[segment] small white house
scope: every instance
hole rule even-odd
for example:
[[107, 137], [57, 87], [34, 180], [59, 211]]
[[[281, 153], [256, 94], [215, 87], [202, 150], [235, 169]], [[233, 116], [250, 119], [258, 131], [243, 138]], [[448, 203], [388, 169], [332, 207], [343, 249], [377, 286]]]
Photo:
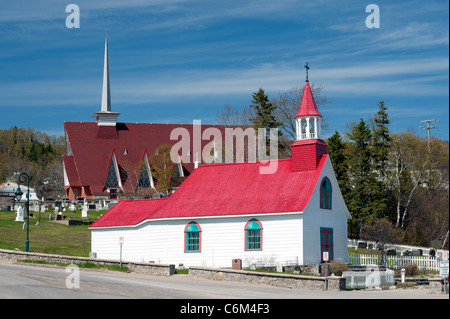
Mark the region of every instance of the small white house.
[[[269, 165], [259, 162], [201, 165], [193, 172], [171, 197], [162, 199], [134, 200], [122, 200], [91, 225], [92, 237], [92, 252], [96, 253], [98, 258], [119, 259], [121, 250], [123, 260], [162, 263], [189, 266], [230, 267], [233, 259], [241, 259], [244, 267], [254, 263], [268, 265], [297, 263], [303, 265], [321, 263], [324, 251], [328, 252], [330, 259], [348, 262], [347, 241], [347, 220], [351, 218], [340, 191], [326, 148], [325, 142], [320, 139], [320, 125], [321, 115], [317, 108], [307, 81], [297, 117], [297, 139], [292, 145], [292, 159], [272, 160], [270, 165], [275, 165], [276, 169], [273, 174], [260, 174], [260, 167]], [[123, 238], [122, 250], [118, 239]]]
[[[18, 186], [17, 183], [16, 183], [9, 181], [0, 185], [0, 193], [10, 196], [14, 196], [14, 192], [16, 191]], [[30, 204], [32, 203], [39, 202], [39, 198], [37, 197], [36, 192], [33, 188], [29, 188], [30, 200]], [[27, 194], [28, 190], [27, 186], [22, 184], [20, 187], [23, 193], [23, 195], [21, 198], [20, 202], [22, 203], [26, 203], [27, 201]]]

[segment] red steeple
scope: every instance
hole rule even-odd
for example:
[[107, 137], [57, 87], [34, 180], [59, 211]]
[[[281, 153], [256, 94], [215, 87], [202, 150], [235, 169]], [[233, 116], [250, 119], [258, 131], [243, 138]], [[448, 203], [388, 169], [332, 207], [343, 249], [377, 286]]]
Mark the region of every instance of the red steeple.
[[311, 89], [309, 85], [308, 72], [309, 68], [307, 63], [305, 66], [307, 73], [306, 81], [299, 109], [295, 116], [296, 128], [296, 141], [291, 145], [292, 153], [292, 171], [297, 172], [313, 170], [317, 169], [319, 162], [323, 155], [327, 154], [327, 145], [321, 138], [321, 115], [316, 105]]
[[303, 116], [318, 116], [322, 117], [317, 107], [308, 81], [306, 81], [299, 109], [297, 113], [294, 118], [295, 118]]

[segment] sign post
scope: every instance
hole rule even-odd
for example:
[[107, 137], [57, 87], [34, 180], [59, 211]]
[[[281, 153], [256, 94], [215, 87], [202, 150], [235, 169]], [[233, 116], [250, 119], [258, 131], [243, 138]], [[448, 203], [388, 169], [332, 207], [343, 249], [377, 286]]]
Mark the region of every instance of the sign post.
[[322, 258], [325, 264], [325, 290], [328, 290], [328, 281], [327, 277], [328, 273], [328, 267], [329, 253], [328, 251], [324, 251], [322, 254]]
[[445, 278], [449, 276], [449, 260], [442, 260], [440, 263], [440, 276]]
[[122, 235], [120, 238], [119, 236], [120, 252], [120, 266], [122, 269], [122, 246], [124, 241], [124, 237]]
[[444, 292], [448, 294], [448, 286], [449, 268], [449, 261], [448, 259], [446, 260], [442, 260], [440, 263], [440, 275], [443, 279], [443, 286]]

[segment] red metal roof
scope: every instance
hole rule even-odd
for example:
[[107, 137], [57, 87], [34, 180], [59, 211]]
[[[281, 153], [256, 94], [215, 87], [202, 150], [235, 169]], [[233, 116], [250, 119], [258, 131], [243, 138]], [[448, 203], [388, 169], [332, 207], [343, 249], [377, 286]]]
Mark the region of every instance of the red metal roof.
[[82, 186], [78, 175], [74, 161], [73, 156], [64, 156], [62, 157], [67, 177], [70, 186], [78, 187]]
[[145, 220], [151, 218], [153, 213], [170, 198], [161, 198], [159, 199], [126, 200], [120, 201], [93, 223], [90, 227], [103, 227], [126, 226], [136, 225]]
[[311, 197], [328, 155], [321, 155], [319, 164], [316, 170], [297, 172], [292, 172], [292, 159], [277, 160], [278, 167], [274, 174], [260, 174], [260, 168], [268, 165], [260, 162], [252, 163], [238, 163], [203, 165], [196, 169], [170, 197], [163, 201], [158, 199], [144, 200], [122, 200], [91, 225], [92, 228], [135, 225], [147, 219], [174, 218], [256, 214], [292, 212], [300, 212], [304, 210]]
[[302, 116], [318, 116], [322, 117], [322, 116], [317, 107], [310, 87], [308, 82], [306, 82], [303, 92], [303, 93], [299, 109], [296, 115], [295, 114], [295, 118]]

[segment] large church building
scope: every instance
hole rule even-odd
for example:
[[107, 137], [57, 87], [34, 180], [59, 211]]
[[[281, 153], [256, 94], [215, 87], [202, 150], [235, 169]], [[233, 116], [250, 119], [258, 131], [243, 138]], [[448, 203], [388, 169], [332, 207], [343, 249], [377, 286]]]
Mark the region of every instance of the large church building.
[[[347, 220], [351, 218], [339, 188], [327, 150], [327, 145], [321, 138], [320, 124], [322, 116], [317, 107], [307, 79], [298, 112], [295, 116], [297, 132], [292, 147], [292, 158], [269, 161], [277, 168], [270, 174], [261, 174], [261, 168], [266, 167], [267, 163], [251, 162], [201, 165], [190, 174], [171, 197], [159, 199], [121, 200], [90, 226], [92, 233], [92, 250], [100, 259], [119, 259], [120, 248], [119, 237], [122, 241], [122, 260], [150, 262], [190, 266], [231, 267], [232, 259], [242, 259], [244, 267], [253, 264], [283, 264], [294, 263], [302, 265], [320, 263], [326, 251], [330, 259], [348, 262], [347, 239]], [[123, 149], [116, 148], [116, 155], [121, 154]]]

